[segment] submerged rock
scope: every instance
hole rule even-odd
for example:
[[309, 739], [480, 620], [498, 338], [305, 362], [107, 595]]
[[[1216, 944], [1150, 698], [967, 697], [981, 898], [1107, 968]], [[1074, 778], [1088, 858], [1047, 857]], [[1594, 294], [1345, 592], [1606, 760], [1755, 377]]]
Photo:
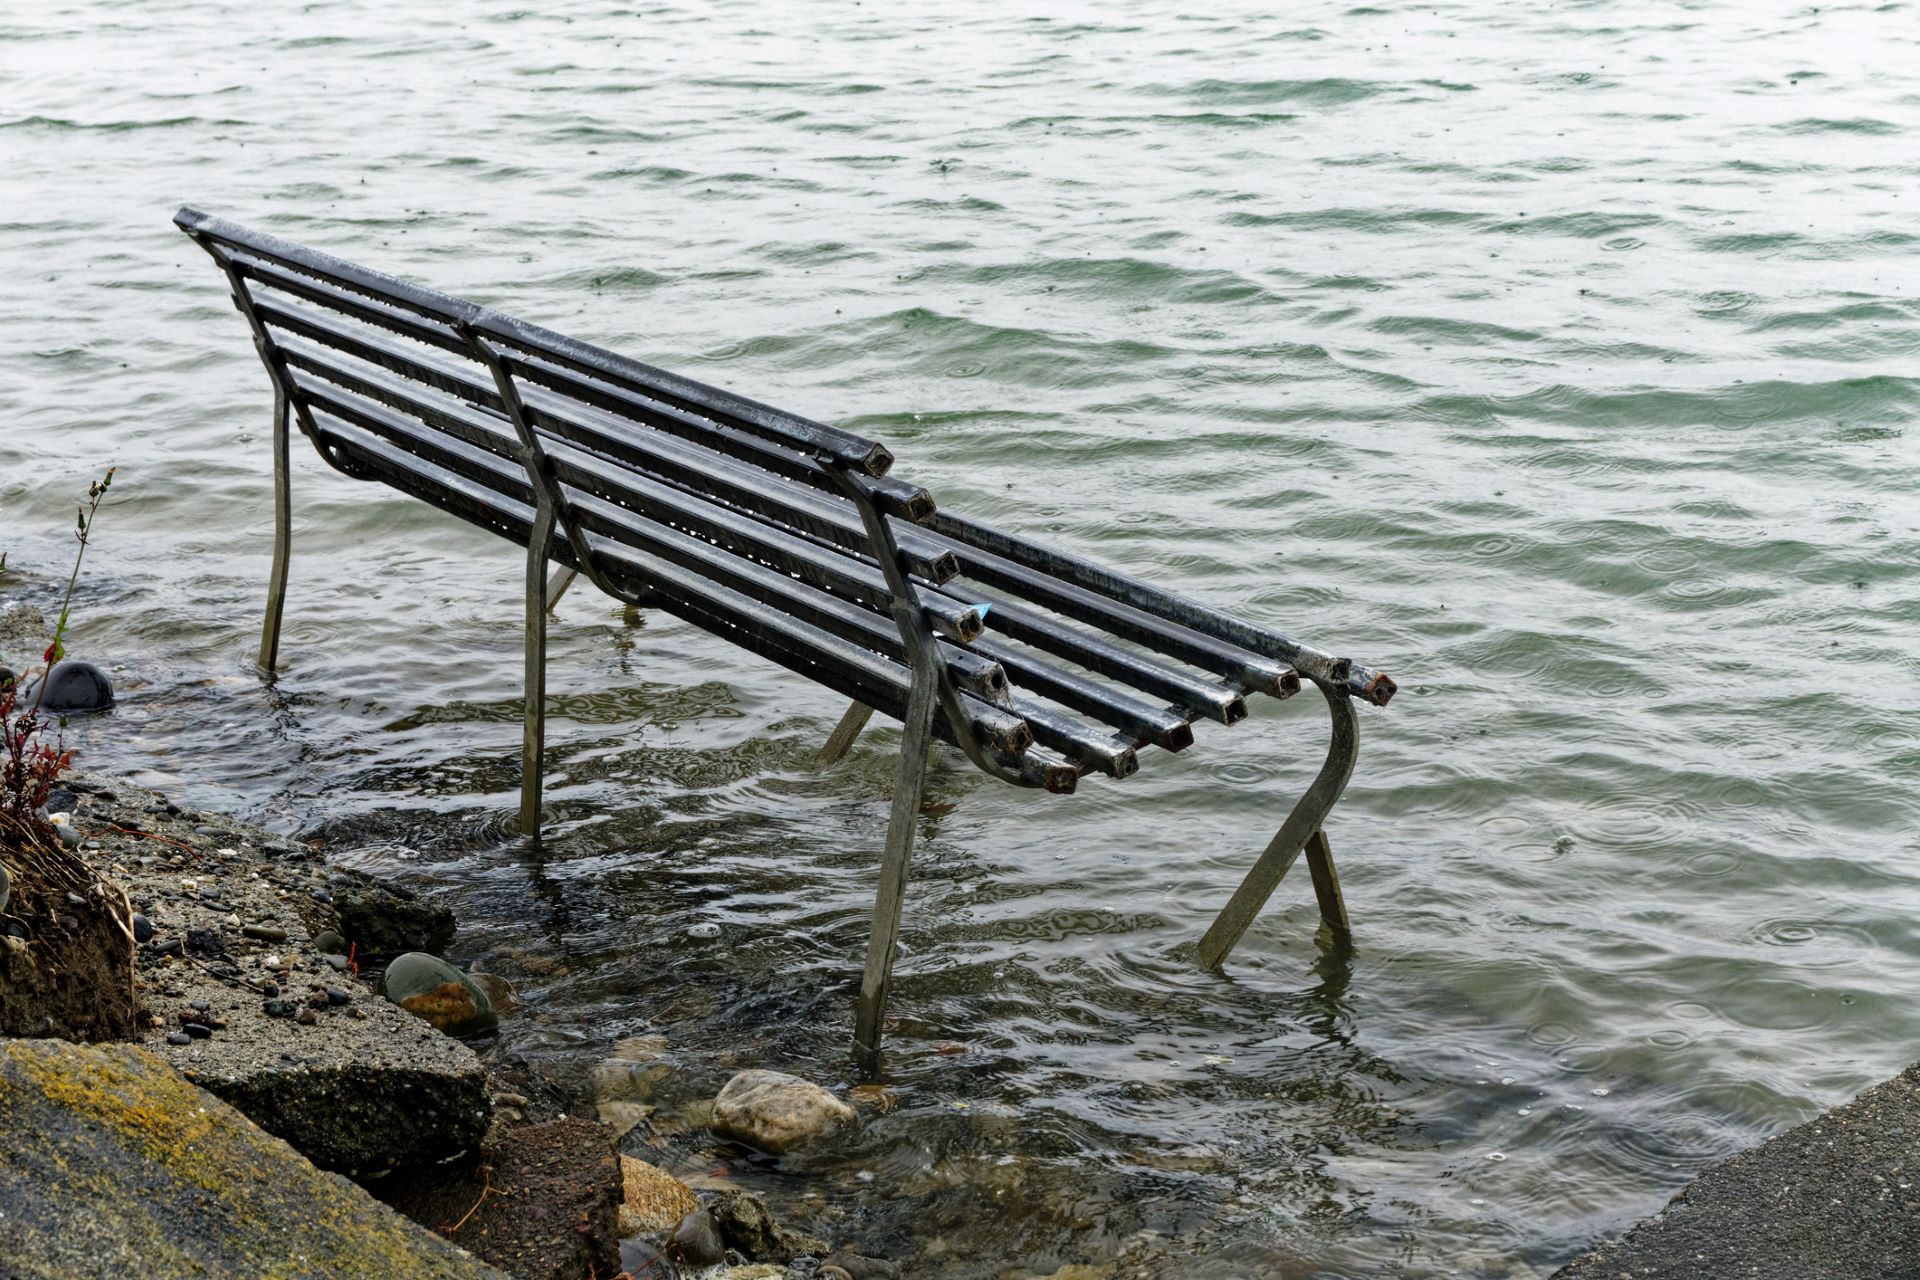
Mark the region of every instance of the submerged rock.
[[690, 1268], [704, 1268], [720, 1265], [725, 1259], [725, 1250], [710, 1214], [705, 1211], [697, 1211], [686, 1215], [672, 1236], [671, 1244], [680, 1262]]
[[854, 1117], [851, 1109], [827, 1090], [790, 1074], [758, 1069], [740, 1072], [731, 1079], [714, 1100], [712, 1126], [717, 1133], [777, 1155], [832, 1132]]
[[854, 1280], [898, 1280], [902, 1273], [899, 1265], [887, 1260], [869, 1257], [846, 1250], [840, 1250], [829, 1255], [822, 1261], [822, 1270], [837, 1268]]
[[110, 708], [115, 700], [111, 682], [104, 672], [92, 664], [77, 659], [58, 662], [28, 693], [29, 700], [37, 699], [44, 711], [62, 714], [89, 712]]
[[386, 968], [381, 991], [390, 1000], [444, 1032], [458, 1036], [481, 1034], [492, 1030], [498, 1023], [486, 993], [456, 968], [431, 955], [413, 951], [398, 957]]
[[663, 1234], [670, 1231], [699, 1206], [693, 1192], [677, 1178], [652, 1165], [623, 1154], [619, 1159], [622, 1174], [623, 1198], [618, 1215], [618, 1231], [622, 1239], [642, 1234]]
[[709, 1211], [725, 1245], [738, 1251], [752, 1261], [785, 1264], [798, 1255], [822, 1256], [830, 1248], [825, 1242], [781, 1226], [774, 1221], [760, 1196], [750, 1192], [740, 1191], [723, 1195]]
[[49, 1040], [0, 1043], [0, 1269], [19, 1280], [105, 1275], [283, 1276], [291, 1280], [324, 1280], [344, 1276], [378, 1276], [404, 1280], [505, 1280], [500, 1273], [391, 1210], [345, 1179], [321, 1171], [233, 1109], [189, 1084], [156, 1056], [133, 1046], [84, 1047]]

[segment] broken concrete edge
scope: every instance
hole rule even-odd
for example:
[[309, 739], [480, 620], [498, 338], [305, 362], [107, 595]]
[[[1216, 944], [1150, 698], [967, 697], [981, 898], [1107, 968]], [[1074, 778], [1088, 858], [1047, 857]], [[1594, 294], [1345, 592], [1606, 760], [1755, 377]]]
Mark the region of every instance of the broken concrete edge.
[[[64, 778], [56, 793], [83, 839], [81, 850], [98, 872], [124, 888], [140, 917], [134, 976], [152, 1021], [141, 1041], [197, 1083], [295, 1146], [319, 1166], [363, 1178], [399, 1168], [437, 1164], [478, 1148], [490, 1128], [489, 1075], [472, 1049], [377, 996], [352, 962], [315, 944], [339, 923], [332, 911], [342, 878], [308, 847], [228, 818], [186, 810], [161, 794], [122, 780], [84, 773]], [[363, 901], [373, 895], [371, 876], [348, 880]], [[378, 890], [402, 902], [418, 895]]]
[[1553, 1280], [1679, 1280], [1702, 1276], [1791, 1275], [1800, 1280], [1851, 1280], [1859, 1276], [1907, 1274], [1920, 1250], [1920, 1062], [1850, 1100], [1711, 1167], [1673, 1195], [1665, 1207], [1632, 1227], [1621, 1239], [1605, 1241], [1553, 1273]]

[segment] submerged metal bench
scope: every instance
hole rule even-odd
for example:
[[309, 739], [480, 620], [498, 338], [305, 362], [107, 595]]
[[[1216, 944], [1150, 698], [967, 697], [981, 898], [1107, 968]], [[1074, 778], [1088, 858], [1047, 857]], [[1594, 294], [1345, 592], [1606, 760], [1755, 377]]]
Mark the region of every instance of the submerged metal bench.
[[885, 446], [186, 207], [174, 219], [222, 267], [274, 385], [275, 556], [259, 662], [275, 666], [290, 554], [289, 424], [294, 419], [328, 464], [354, 478], [381, 481], [527, 548], [522, 832], [537, 837], [541, 813], [547, 611], [576, 573], [628, 605], [660, 608], [852, 699], [818, 761], [824, 768], [845, 752], [875, 709], [904, 723], [901, 753], [856, 1019], [855, 1045], [865, 1070], [877, 1069], [883, 1013], [931, 738], [951, 743], [985, 773], [1018, 786], [1069, 794], [1088, 773], [1122, 779], [1136, 772], [1144, 749], [1184, 750], [1201, 719], [1229, 726], [1246, 717], [1248, 694], [1287, 698], [1307, 679], [1324, 694], [1333, 726], [1326, 761], [1196, 949], [1203, 967], [1220, 965], [1304, 848], [1324, 924], [1344, 941], [1349, 922], [1322, 824], [1352, 773], [1358, 744], [1354, 699], [1385, 706], [1396, 687], [1385, 674], [1013, 533], [937, 508], [926, 490], [892, 477]]

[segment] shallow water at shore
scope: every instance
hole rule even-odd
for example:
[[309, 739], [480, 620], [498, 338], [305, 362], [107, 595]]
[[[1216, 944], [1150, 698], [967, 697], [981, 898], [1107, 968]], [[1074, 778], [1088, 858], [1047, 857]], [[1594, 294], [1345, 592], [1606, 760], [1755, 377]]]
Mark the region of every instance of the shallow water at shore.
[[900, 1102], [843, 1151], [751, 1178], [849, 1205], [864, 1239], [946, 1276], [1106, 1261], [1142, 1248], [1193, 1275], [1535, 1275], [1656, 1206], [1698, 1169], [1908, 1063], [1920, 1041], [1914, 633], [1920, 478], [1906, 435], [1920, 400], [1912, 116], [1920, 86], [1910, 6], [1334, 6], [1195, 18], [1156, 3], [931, 17], [865, 5], [423, 6], [342, 0], [315, 6], [52, 4], [0, 18], [0, 280], [0, 541], [37, 578], [63, 576], [69, 501], [110, 461], [123, 466], [78, 601], [76, 650], [108, 656], [123, 703], [71, 737], [95, 767], [131, 769], [189, 800], [326, 840], [336, 858], [436, 885], [465, 921], [457, 951], [515, 979], [530, 1006], [504, 1048], [566, 1076], [627, 1034], [664, 1031], [690, 1091], [756, 1064], [846, 1083], [846, 1031], [890, 776], [892, 734], [877, 731], [827, 776], [806, 764], [841, 708], [829, 697], [676, 621], [569, 595], [552, 638], [552, 826], [538, 851], [515, 839], [519, 568], [511, 548], [296, 452], [296, 554], [281, 677], [251, 668], [271, 520], [265, 380], [213, 268], [166, 220], [188, 201], [884, 439], [942, 502], [1035, 532], [1388, 669], [1404, 692], [1364, 717], [1361, 766], [1330, 831], [1359, 933], [1349, 960], [1318, 951], [1307, 884], [1288, 882], [1223, 977], [1194, 973], [1185, 954], [1313, 767], [1326, 731], [1311, 701], [1257, 704], [1252, 722], [1067, 800], [1018, 794], [941, 766], [908, 904], [893, 1070]]

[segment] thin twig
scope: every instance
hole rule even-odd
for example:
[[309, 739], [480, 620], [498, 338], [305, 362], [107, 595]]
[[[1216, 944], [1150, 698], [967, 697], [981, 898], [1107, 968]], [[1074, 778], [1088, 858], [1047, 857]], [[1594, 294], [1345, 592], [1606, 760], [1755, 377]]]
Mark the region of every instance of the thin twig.
[[496, 1191], [491, 1184], [491, 1166], [482, 1165], [483, 1185], [480, 1195], [473, 1205], [459, 1221], [451, 1226], [442, 1228], [443, 1234], [451, 1240], [481, 1206], [489, 1194], [502, 1195], [506, 1193]]

